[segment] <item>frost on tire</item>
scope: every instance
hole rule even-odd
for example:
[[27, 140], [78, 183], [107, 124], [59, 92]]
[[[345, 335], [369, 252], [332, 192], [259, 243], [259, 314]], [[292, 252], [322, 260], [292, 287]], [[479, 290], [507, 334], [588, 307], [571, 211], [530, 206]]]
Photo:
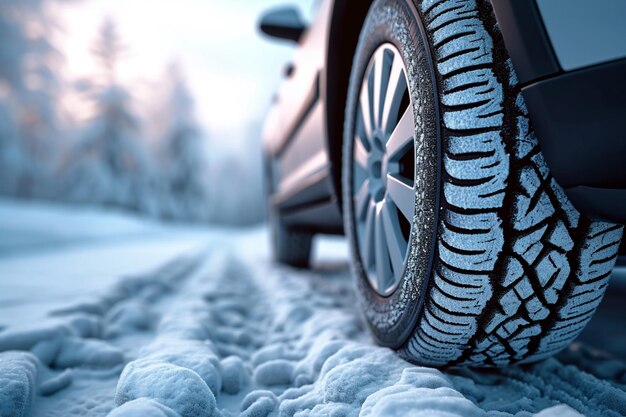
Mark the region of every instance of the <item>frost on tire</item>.
[[550, 173], [533, 132], [515, 76], [505, 51], [489, 1], [419, 1], [418, 6], [433, 50], [440, 100], [442, 128], [442, 193], [436, 250], [428, 291], [415, 331], [405, 347], [405, 355], [418, 362], [437, 365], [449, 364], [500, 365], [511, 362], [538, 360], [563, 349], [576, 337], [590, 318], [601, 299], [615, 261], [623, 227], [587, 220], [576, 211]]

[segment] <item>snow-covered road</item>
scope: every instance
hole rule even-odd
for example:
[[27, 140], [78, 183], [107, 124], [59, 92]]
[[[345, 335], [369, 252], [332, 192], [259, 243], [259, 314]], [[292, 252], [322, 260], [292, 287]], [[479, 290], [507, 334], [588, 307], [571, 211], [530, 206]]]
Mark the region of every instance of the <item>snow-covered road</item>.
[[[503, 370], [432, 369], [409, 364], [392, 351], [374, 345], [360, 317], [347, 263], [346, 248], [340, 239], [321, 241], [312, 271], [298, 271], [270, 264], [264, 229], [241, 231], [170, 228], [104, 213], [81, 214], [62, 208], [36, 207], [0, 201], [0, 416], [226, 416], [369, 416], [389, 417], [400, 416], [617, 416], [626, 415], [626, 357], [620, 349], [626, 337], [621, 323], [622, 303], [607, 300], [613, 309], [599, 314], [618, 315], [613, 328], [607, 318], [600, 330], [589, 329], [587, 339], [602, 349], [604, 340], [616, 341], [603, 352], [579, 342], [558, 357], [535, 365]], [[620, 287], [608, 294], [619, 297]]]

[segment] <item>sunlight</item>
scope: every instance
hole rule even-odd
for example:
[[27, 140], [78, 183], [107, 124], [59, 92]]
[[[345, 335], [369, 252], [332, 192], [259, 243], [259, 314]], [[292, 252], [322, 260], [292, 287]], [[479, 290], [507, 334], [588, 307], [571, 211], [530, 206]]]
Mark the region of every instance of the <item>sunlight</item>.
[[[278, 0], [262, 2], [243, 0], [224, 2], [213, 2], [198, 0], [184, 0], [174, 3], [167, 1], [144, 2], [123, 0], [92, 0], [87, 2], [71, 2], [60, 7], [64, 28], [61, 45], [65, 56], [67, 74], [73, 77], [85, 77], [96, 73], [96, 66], [90, 51], [98, 28], [105, 17], [117, 22], [119, 32], [127, 48], [127, 55], [119, 66], [119, 77], [124, 83], [136, 86], [137, 99], [140, 103], [150, 100], [150, 94], [158, 83], [170, 61], [179, 61], [187, 77], [196, 101], [196, 112], [200, 123], [209, 136], [236, 147], [250, 130], [250, 126], [260, 122], [280, 79], [281, 69], [291, 56], [292, 47], [287, 44], [271, 43], [257, 35], [256, 24], [262, 11], [282, 2]], [[300, 1], [306, 13], [312, 1]]]

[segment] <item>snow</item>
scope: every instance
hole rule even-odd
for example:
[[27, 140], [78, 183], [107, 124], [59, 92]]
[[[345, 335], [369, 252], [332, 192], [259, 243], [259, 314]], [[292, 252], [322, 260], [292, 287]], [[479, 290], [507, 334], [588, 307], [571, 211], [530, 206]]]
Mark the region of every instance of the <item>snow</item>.
[[222, 391], [229, 395], [236, 395], [243, 389], [245, 385], [249, 383], [249, 370], [241, 358], [236, 356], [229, 356], [222, 360], [221, 363]]
[[39, 385], [39, 394], [43, 396], [47, 396], [52, 395], [66, 388], [71, 384], [72, 380], [72, 371], [69, 369], [65, 369], [62, 373], [47, 380], [43, 382]]
[[[0, 416], [56, 416], [167, 417], [206, 416], [289, 417], [337, 416], [352, 417], [447, 416], [539, 417], [618, 416], [626, 414], [626, 385], [624, 356], [613, 356], [578, 342], [560, 356], [537, 364], [499, 370], [437, 369], [413, 365], [389, 349], [376, 346], [362, 321], [347, 264], [347, 249], [340, 238], [318, 240], [314, 266], [306, 271], [274, 266], [269, 259], [264, 228], [246, 230], [173, 228], [101, 211], [79, 213], [63, 207], [0, 201], [0, 235], [6, 241], [29, 242], [0, 255], [0, 324], [5, 328], [0, 331]], [[41, 241], [18, 238], [23, 229], [25, 235], [42, 234]], [[77, 228], [60, 227], [75, 220]]]
[[126, 366], [119, 380], [115, 397], [116, 405], [122, 405], [127, 402], [141, 398], [148, 398], [166, 406], [177, 412], [182, 417], [210, 417], [214, 415], [216, 406], [215, 398], [209, 388], [196, 372], [188, 368], [162, 361], [146, 361], [132, 362]]
[[[32, 326], [44, 320], [50, 321], [50, 312], [72, 308], [92, 314], [105, 308], [97, 296], [124, 278], [157, 268], [173, 257], [188, 253], [207, 241], [205, 236], [182, 229], [172, 229], [131, 216], [102, 210], [89, 211], [41, 203], [27, 203], [0, 198], [0, 325]], [[46, 324], [45, 331], [50, 331]]]
[[4, 257], [25, 251], [33, 252], [40, 248], [48, 248], [61, 245], [66, 246], [74, 242], [83, 243], [87, 240], [101, 242], [107, 238], [116, 239], [158, 231], [160, 227], [156, 224], [130, 216], [111, 213], [101, 209], [95, 209], [87, 211], [77, 207], [59, 206], [42, 203], [31, 202], [27, 203], [3, 198], [0, 201], [0, 222], [3, 232], [0, 236], [0, 256]]
[[34, 392], [34, 388], [37, 377], [37, 367], [36, 360], [32, 354], [21, 352], [5, 352], [0, 355], [0, 416], [22, 417], [28, 415]]
[[141, 352], [142, 358], [128, 365], [131, 366], [144, 366], [141, 364], [156, 362], [164, 362], [180, 366], [193, 371], [198, 375], [215, 395], [218, 395], [222, 387], [222, 380], [220, 372], [220, 363], [218, 358], [213, 353], [208, 345], [204, 342], [189, 340], [185, 341], [171, 340], [158, 341], [154, 344], [149, 346], [148, 349]]
[[179, 414], [170, 408], [163, 405], [156, 401], [142, 397], [135, 400], [124, 403], [123, 405], [113, 411], [108, 415], [111, 417], [179, 417]]
[[95, 339], [85, 339], [73, 337], [66, 337], [62, 339], [60, 349], [52, 363], [54, 368], [65, 369], [69, 368], [82, 367], [109, 368], [124, 362], [124, 354], [120, 349], [116, 348], [105, 342]]
[[255, 390], [246, 396], [241, 406], [242, 417], [262, 417], [267, 416], [274, 411], [277, 406], [278, 402], [276, 395], [269, 391], [259, 390]]
[[565, 405], [559, 405], [547, 409], [537, 414], [536, 413], [536, 417], [547, 417], [551, 416], [572, 417], [581, 417], [582, 415], [571, 408]]
[[133, 300], [129, 300], [120, 302], [113, 306], [107, 313], [104, 319], [107, 331], [104, 337], [111, 338], [133, 331], [140, 331], [149, 330], [156, 318], [154, 312], [152, 312], [149, 306], [144, 302]]

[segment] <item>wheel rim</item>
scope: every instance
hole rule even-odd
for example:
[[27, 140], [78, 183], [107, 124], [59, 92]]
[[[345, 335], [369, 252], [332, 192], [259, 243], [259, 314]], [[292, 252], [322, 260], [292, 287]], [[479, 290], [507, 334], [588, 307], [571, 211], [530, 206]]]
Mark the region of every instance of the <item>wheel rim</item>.
[[353, 151], [353, 198], [357, 243], [361, 262], [371, 286], [380, 296], [389, 297], [398, 287], [403, 277], [410, 244], [415, 206], [416, 187], [415, 182], [415, 124], [404, 62], [398, 50], [391, 44], [384, 44], [376, 50], [369, 63], [362, 82], [358, 104]]

